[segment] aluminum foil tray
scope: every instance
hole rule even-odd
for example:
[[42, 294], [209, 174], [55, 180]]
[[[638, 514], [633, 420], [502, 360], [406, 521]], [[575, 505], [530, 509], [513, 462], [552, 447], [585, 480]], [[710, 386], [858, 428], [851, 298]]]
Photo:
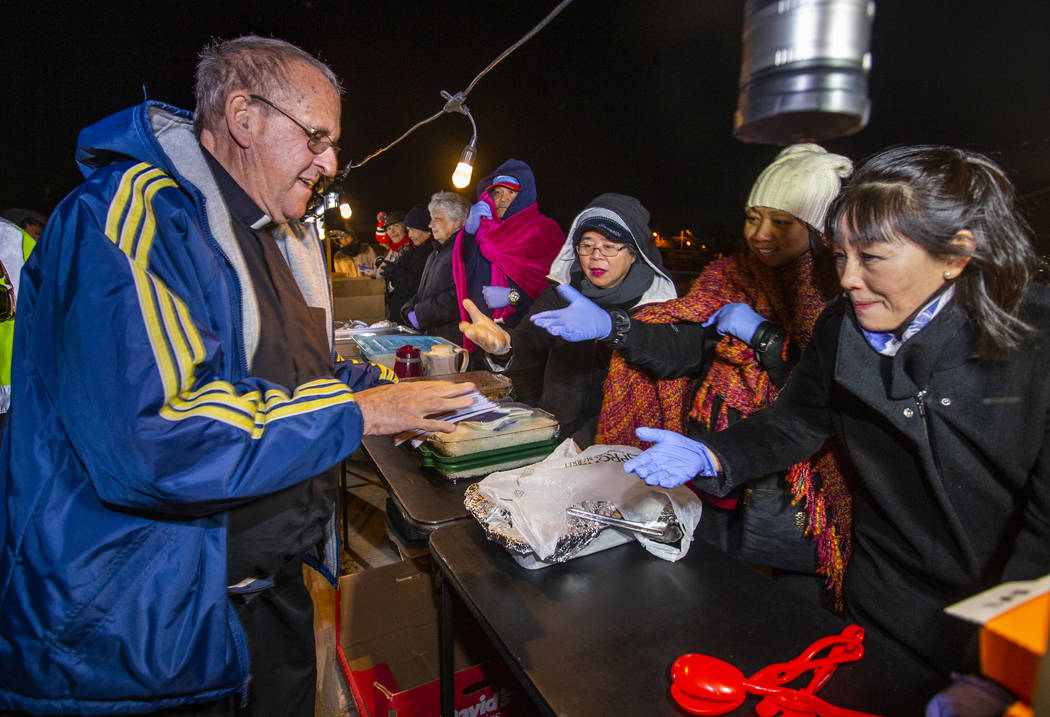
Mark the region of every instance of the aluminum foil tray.
[[[464, 504], [469, 513], [478, 521], [488, 539], [506, 548], [520, 565], [531, 569], [545, 567], [551, 564], [565, 562], [573, 558], [630, 541], [632, 537], [608, 529], [603, 533], [604, 527], [588, 520], [567, 516], [568, 531], [559, 540], [554, 554], [541, 560], [510, 523], [510, 515], [500, 507], [489, 502], [480, 494], [477, 483], [467, 487], [464, 498]], [[624, 517], [615, 506], [605, 501], [583, 501], [577, 505], [585, 510], [618, 518]]]

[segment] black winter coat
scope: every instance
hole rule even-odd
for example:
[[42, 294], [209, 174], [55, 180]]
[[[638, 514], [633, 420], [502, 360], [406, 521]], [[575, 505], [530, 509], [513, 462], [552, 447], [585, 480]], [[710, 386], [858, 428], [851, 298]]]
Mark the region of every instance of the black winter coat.
[[848, 304], [830, 308], [816, 322], [813, 339], [775, 405], [722, 432], [705, 437], [703, 442], [717, 454], [726, 470], [722, 477], [696, 479], [700, 489], [722, 495], [751, 477], [778, 470], [813, 453], [828, 435], [838, 435], [849, 453], [860, 481], [854, 492], [854, 549], [845, 577], [846, 616], [868, 629], [882, 630], [945, 673], [964, 666], [963, 656], [974, 651], [975, 628], [943, 613], [945, 606], [1004, 581], [1035, 578], [1050, 572], [1050, 382], [1047, 378], [1050, 354], [1050, 290], [1036, 286], [1028, 291], [1022, 316], [1040, 331], [1022, 350], [1001, 361], [972, 359], [974, 333], [967, 312], [953, 302], [891, 358], [879, 355], [864, 341]]
[[538, 407], [555, 415], [560, 425], [562, 438], [573, 437], [581, 447], [590, 446], [593, 442], [602, 403], [602, 387], [608, 372], [612, 351], [601, 339], [574, 343], [554, 336], [533, 324], [529, 317], [535, 313], [563, 308], [568, 304], [552, 285], [543, 291], [533, 304], [529, 313], [515, 328], [510, 330], [512, 354], [509, 370], [524, 372], [543, 371], [543, 380]]
[[402, 322], [401, 310], [405, 303], [411, 299], [419, 289], [421, 279], [427, 260], [432, 252], [428, 242], [418, 246], [405, 247], [393, 262], [384, 262], [381, 276], [387, 282], [386, 291], [386, 311], [388, 319], [395, 322]]
[[411, 325], [408, 319], [409, 312], [415, 311], [420, 330], [429, 335], [436, 335], [447, 339], [458, 345], [462, 343], [462, 335], [458, 329], [460, 318], [455, 286], [453, 282], [452, 267], [452, 253], [454, 242], [454, 236], [443, 243], [431, 240], [432, 250], [427, 258], [417, 292], [403, 306], [401, 312], [402, 324]]

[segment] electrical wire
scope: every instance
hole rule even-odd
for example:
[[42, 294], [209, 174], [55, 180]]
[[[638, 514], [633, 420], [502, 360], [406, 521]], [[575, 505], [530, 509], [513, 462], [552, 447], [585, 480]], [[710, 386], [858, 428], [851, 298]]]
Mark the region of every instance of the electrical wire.
[[500, 62], [536, 34], [544, 27], [566, 7], [573, 1], [571, 0], [563, 0], [538, 24], [528, 33], [513, 45], [506, 50], [491, 63], [474, 78], [463, 93], [464, 98], [472, 90], [479, 80], [483, 77]]
[[474, 128], [474, 138], [472, 142], [476, 141], [476, 127], [473, 119], [463, 102], [479, 81], [503, 60], [541, 30], [566, 7], [574, 0], [562, 0], [552, 11], [531, 30], [511, 46], [505, 50], [477, 75], [473, 79], [464, 91], [453, 95], [443, 90], [440, 94], [447, 100], [443, 108], [431, 116], [418, 122], [389, 144], [377, 150], [358, 162], [351, 162], [335, 176], [336, 181], [341, 181], [351, 169], [359, 168], [367, 162], [393, 147], [419, 128], [433, 121], [444, 114], [452, 112], [458, 112], [467, 116]]

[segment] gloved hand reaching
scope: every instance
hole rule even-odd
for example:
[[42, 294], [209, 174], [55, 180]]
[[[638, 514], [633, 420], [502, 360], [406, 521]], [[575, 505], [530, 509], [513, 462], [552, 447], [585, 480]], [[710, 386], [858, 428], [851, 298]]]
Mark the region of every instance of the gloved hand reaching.
[[567, 284], [562, 284], [556, 288], [562, 298], [570, 302], [566, 308], [535, 313], [531, 318], [531, 322], [552, 334], [571, 342], [606, 338], [612, 331], [612, 319], [608, 312], [582, 295], [578, 290]]
[[415, 310], [408, 312], [407, 317], [412, 326], [417, 329], [420, 329], [420, 325], [417, 318]]
[[703, 444], [692, 440], [676, 432], [646, 427], [638, 427], [635, 432], [638, 438], [655, 443], [655, 445], [626, 462], [623, 467], [626, 472], [632, 472], [642, 478], [646, 484], [672, 488], [683, 484], [698, 476], [717, 476], [719, 466], [717, 460]]
[[477, 201], [471, 208], [467, 219], [464, 226], [467, 233], [472, 234], [476, 233], [480, 226], [481, 217], [492, 218], [491, 207], [484, 201]]
[[509, 296], [511, 291], [510, 287], [486, 285], [482, 287], [482, 294], [487, 305], [492, 309], [501, 308], [509, 305], [510, 301]]
[[487, 353], [495, 355], [504, 355], [511, 349], [511, 335], [486, 315], [469, 299], [463, 299], [463, 306], [470, 317], [470, 321], [460, 321], [458, 328], [463, 335]]
[[759, 325], [766, 320], [745, 303], [730, 303], [721, 307], [710, 316], [707, 321], [703, 322], [703, 326], [714, 325], [720, 335], [732, 335], [745, 343], [749, 343]]

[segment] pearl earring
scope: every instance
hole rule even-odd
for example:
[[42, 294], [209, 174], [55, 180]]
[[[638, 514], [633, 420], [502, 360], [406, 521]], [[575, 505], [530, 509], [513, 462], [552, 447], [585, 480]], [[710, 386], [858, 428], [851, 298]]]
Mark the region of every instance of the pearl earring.
[[950, 270], [944, 270], [943, 275], [945, 280], [949, 280], [952, 278], [952, 274]]

